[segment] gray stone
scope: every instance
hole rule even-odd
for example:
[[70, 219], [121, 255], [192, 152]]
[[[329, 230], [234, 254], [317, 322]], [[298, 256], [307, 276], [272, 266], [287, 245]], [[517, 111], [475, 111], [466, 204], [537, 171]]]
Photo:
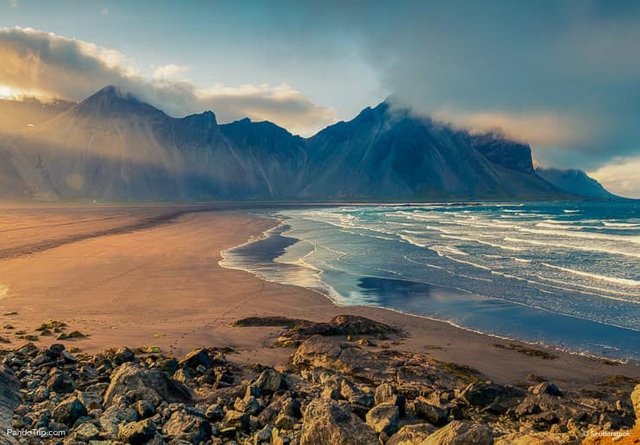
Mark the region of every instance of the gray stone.
[[374, 398], [375, 404], [385, 403], [392, 402], [392, 399], [396, 393], [395, 388], [391, 384], [387, 383], [382, 383], [375, 389]]
[[273, 393], [279, 390], [282, 384], [282, 377], [279, 372], [269, 368], [264, 370], [260, 375], [256, 381], [254, 385], [263, 391], [269, 392]]
[[85, 406], [75, 397], [71, 397], [60, 402], [53, 411], [52, 415], [55, 420], [70, 427], [81, 417], [85, 416], [87, 413]]
[[155, 424], [149, 419], [127, 423], [118, 427], [118, 437], [125, 442], [135, 445], [141, 445], [147, 442], [154, 437], [156, 430]]
[[100, 428], [106, 435], [116, 435], [118, 432], [118, 426], [123, 423], [132, 422], [137, 420], [137, 414], [133, 409], [126, 407], [111, 406], [105, 410], [99, 419]]
[[637, 384], [631, 394], [631, 400], [633, 407], [635, 413], [636, 419], [640, 419], [640, 384]]
[[374, 429], [378, 433], [384, 433], [390, 436], [396, 432], [399, 418], [399, 408], [394, 403], [388, 402], [386, 403], [381, 403], [373, 407], [366, 415], [366, 423]]
[[0, 371], [0, 431], [6, 432], [11, 426], [14, 409], [19, 405], [21, 400], [20, 383], [13, 373], [8, 367]]
[[169, 420], [164, 426], [165, 433], [175, 439], [180, 439], [189, 441], [191, 443], [197, 444], [201, 442], [205, 442], [210, 439], [211, 433], [211, 425], [207, 420], [200, 417], [177, 411], [171, 415]]
[[297, 422], [297, 419], [291, 416], [284, 413], [281, 413], [276, 419], [274, 423], [276, 428], [280, 430], [293, 430]]
[[155, 409], [154, 405], [150, 402], [146, 400], [138, 400], [133, 406], [137, 413], [140, 419], [144, 419], [153, 416], [155, 413]]
[[93, 423], [89, 422], [84, 422], [74, 429], [74, 434], [77, 439], [81, 441], [87, 441], [98, 438], [99, 433], [99, 429]]
[[238, 411], [242, 412], [248, 415], [256, 415], [262, 408], [262, 406], [254, 396], [251, 396], [243, 399], [237, 398], [234, 404], [234, 409]]
[[221, 420], [224, 416], [224, 411], [223, 407], [220, 403], [216, 403], [211, 405], [207, 408], [205, 412], [205, 416], [208, 420], [213, 421], [217, 421]]
[[49, 379], [47, 382], [47, 388], [51, 391], [61, 394], [64, 394], [73, 392], [75, 387], [74, 383], [70, 376], [65, 372], [55, 372]]
[[447, 422], [448, 418], [448, 413], [446, 409], [441, 408], [429, 403], [423, 398], [419, 398], [414, 401], [414, 405], [415, 415], [420, 418], [425, 420], [434, 425], [438, 426], [442, 426]]
[[397, 432], [390, 437], [386, 444], [387, 445], [416, 445], [420, 444], [431, 434], [436, 431], [436, 427], [428, 423], [407, 425], [403, 427]]
[[93, 392], [83, 392], [81, 391], [76, 394], [77, 398], [81, 401], [88, 411], [96, 409], [102, 409], [102, 398], [100, 395]]
[[541, 394], [545, 394], [553, 396], [561, 396], [562, 392], [554, 383], [548, 382], [543, 382], [539, 384], [530, 388], [531, 393], [537, 395]]
[[187, 354], [183, 359], [179, 361], [179, 366], [187, 367], [195, 369], [199, 366], [203, 366], [205, 370], [210, 368], [213, 366], [213, 362], [207, 350], [203, 348], [199, 348], [192, 351]]
[[453, 421], [427, 437], [420, 445], [493, 445], [493, 440], [492, 431], [485, 425], [466, 421]]
[[378, 443], [375, 431], [349, 410], [340, 406], [334, 401], [319, 399], [312, 401], [307, 407], [304, 413], [304, 420], [300, 445], [370, 445]]
[[270, 425], [265, 425], [262, 429], [257, 432], [254, 437], [254, 444], [256, 445], [267, 442], [271, 442], [272, 437], [272, 433], [273, 427]]
[[191, 401], [191, 395], [188, 389], [178, 382], [172, 380], [161, 370], [157, 368], [145, 369], [131, 363], [125, 363], [115, 370], [112, 375], [110, 384], [105, 393], [104, 398], [104, 405], [109, 406], [117, 396], [125, 396], [133, 401], [142, 400], [147, 400], [155, 405], [163, 401], [170, 403], [180, 402], [185, 403]]
[[460, 396], [460, 398], [472, 406], [483, 407], [490, 405], [498, 399], [506, 397], [508, 393], [504, 387], [490, 382], [475, 382], [470, 384], [465, 388]]

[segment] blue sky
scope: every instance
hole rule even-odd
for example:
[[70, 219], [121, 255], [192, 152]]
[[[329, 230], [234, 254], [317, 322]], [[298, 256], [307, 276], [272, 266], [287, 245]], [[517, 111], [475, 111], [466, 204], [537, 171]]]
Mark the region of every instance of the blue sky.
[[31, 93], [77, 100], [106, 83], [119, 83], [176, 116], [212, 107], [222, 122], [248, 115], [255, 119], [269, 119], [300, 134], [309, 134], [336, 120], [349, 119], [365, 106], [374, 105], [388, 97], [415, 110], [476, 131], [500, 128], [508, 135], [532, 144], [536, 161], [542, 165], [585, 168], [617, 193], [640, 197], [640, 49], [640, 1], [456, 1], [264, 1], [216, 1], [10, 0], [0, 4], [0, 54], [6, 63], [0, 69], [0, 94]]

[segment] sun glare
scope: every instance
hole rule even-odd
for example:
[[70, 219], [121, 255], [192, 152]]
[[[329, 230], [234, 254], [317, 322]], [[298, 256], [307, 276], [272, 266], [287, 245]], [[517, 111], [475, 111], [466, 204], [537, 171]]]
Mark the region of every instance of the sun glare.
[[56, 98], [49, 95], [40, 90], [36, 89], [30, 89], [16, 88], [5, 85], [0, 85], [0, 100], [8, 100], [21, 101], [27, 98], [34, 98], [44, 103], [52, 101], [56, 99]]
[[21, 96], [20, 95], [17, 91], [7, 86], [4, 86], [0, 85], [0, 99], [16, 99]]

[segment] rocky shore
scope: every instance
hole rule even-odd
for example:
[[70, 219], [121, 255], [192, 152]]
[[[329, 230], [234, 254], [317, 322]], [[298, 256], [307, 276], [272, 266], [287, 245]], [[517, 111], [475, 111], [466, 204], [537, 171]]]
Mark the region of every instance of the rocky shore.
[[177, 359], [154, 347], [134, 351], [124, 348], [93, 355], [73, 351], [71, 339], [42, 348], [30, 343], [13, 350], [0, 352], [4, 368], [0, 373], [0, 443], [181, 444], [252, 444], [351, 445], [386, 444], [392, 445], [431, 444], [552, 444], [579, 443], [586, 437], [600, 433], [633, 439], [639, 430], [632, 430], [640, 412], [640, 385], [634, 380], [620, 376], [602, 384], [600, 389], [571, 392], [533, 376], [517, 385], [501, 385], [487, 380], [481, 373], [463, 364], [441, 362], [422, 354], [394, 350], [393, 344], [402, 334], [401, 330], [359, 316], [339, 316], [326, 323], [271, 317], [237, 320], [236, 326], [282, 326], [282, 332], [274, 346], [293, 348], [288, 366], [275, 369], [258, 364], [240, 365], [232, 360], [234, 351], [229, 348], [199, 348]]

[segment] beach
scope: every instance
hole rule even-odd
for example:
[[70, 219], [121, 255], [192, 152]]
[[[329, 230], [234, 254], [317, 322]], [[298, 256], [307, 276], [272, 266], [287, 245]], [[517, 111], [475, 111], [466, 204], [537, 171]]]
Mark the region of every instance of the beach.
[[[0, 257], [0, 336], [12, 342], [0, 345], [7, 350], [27, 342], [16, 338], [17, 331], [36, 335], [35, 329], [50, 319], [67, 323], [69, 331], [78, 331], [88, 337], [66, 341], [66, 345], [90, 353], [123, 346], [134, 348], [158, 347], [167, 353], [181, 355], [197, 347], [233, 347], [228, 359], [240, 363], [257, 363], [277, 367], [287, 363], [293, 349], [271, 347], [281, 327], [235, 327], [231, 323], [245, 317], [285, 316], [315, 321], [326, 321], [339, 314], [361, 315], [401, 329], [404, 334], [391, 345], [395, 349], [425, 354], [437, 360], [471, 366], [490, 379], [503, 384], [515, 384], [535, 375], [554, 382], [563, 389], [602, 388], [602, 383], [614, 375], [640, 379], [640, 367], [636, 362], [620, 363], [561, 352], [551, 348], [535, 347], [464, 330], [442, 322], [371, 307], [338, 307], [321, 294], [300, 288], [263, 281], [249, 273], [220, 267], [221, 252], [255, 237], [278, 224], [276, 220], [257, 216], [246, 210], [221, 209], [208, 211], [206, 207], [135, 206], [123, 207], [7, 207], [3, 209]], [[37, 345], [44, 346], [56, 341], [54, 337], [39, 337]], [[543, 351], [549, 354], [538, 354], [531, 351]]]

